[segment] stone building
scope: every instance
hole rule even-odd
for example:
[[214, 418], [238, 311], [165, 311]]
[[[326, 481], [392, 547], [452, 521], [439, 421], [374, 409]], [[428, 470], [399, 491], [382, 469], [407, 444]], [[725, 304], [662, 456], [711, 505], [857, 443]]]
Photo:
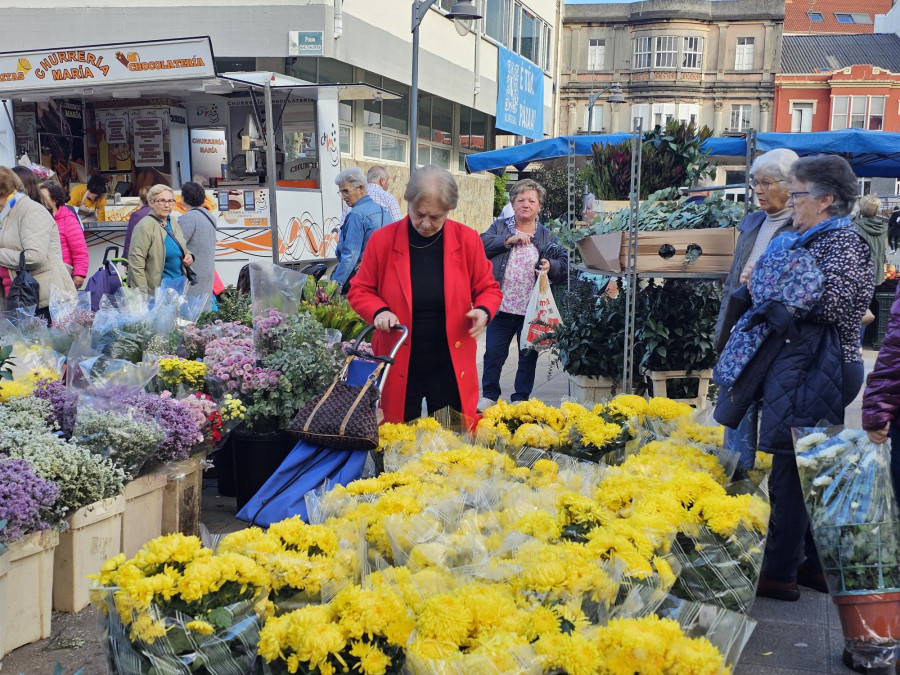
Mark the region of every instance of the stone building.
[[[559, 63], [560, 134], [619, 132], [631, 130], [633, 118], [641, 118], [644, 129], [674, 119], [710, 126], [716, 134], [745, 132], [749, 129], [771, 131], [776, 72], [780, 63], [781, 41], [785, 7], [784, 0], [651, 0], [630, 3], [565, 5]], [[591, 94], [615, 84], [620, 84], [627, 103], [610, 105], [603, 94], [593, 107], [592, 128], [588, 130], [588, 102]]]

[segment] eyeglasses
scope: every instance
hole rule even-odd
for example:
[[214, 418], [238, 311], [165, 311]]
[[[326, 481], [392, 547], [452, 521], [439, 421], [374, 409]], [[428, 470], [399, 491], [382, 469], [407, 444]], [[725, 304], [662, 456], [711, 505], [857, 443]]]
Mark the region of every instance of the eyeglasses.
[[765, 180], [761, 181], [757, 181], [756, 179], [751, 177], [749, 182], [751, 187], [754, 189], [759, 189], [763, 191], [766, 191], [775, 185], [775, 184], [784, 182], [783, 180], [771, 181]]
[[339, 192], [342, 195], [348, 195], [353, 192], [359, 188], [346, 188], [344, 189], [340, 189]]
[[797, 196], [810, 194], [810, 192], [808, 191], [798, 191], [794, 192], [789, 192], [789, 197], [791, 201], [795, 201]]
[[158, 199], [157, 198], [156, 203], [161, 204], [174, 204], [176, 200], [172, 199]]

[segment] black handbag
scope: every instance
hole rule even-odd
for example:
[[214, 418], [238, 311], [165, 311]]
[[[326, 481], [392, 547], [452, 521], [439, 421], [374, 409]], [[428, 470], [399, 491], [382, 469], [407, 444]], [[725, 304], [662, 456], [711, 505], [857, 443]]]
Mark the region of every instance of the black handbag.
[[15, 278], [11, 281], [6, 301], [7, 310], [14, 310], [28, 308], [36, 310], [39, 304], [40, 288], [39, 282], [26, 270], [25, 255], [24, 250], [20, 255], [19, 264]]
[[347, 360], [343, 371], [324, 392], [311, 400], [300, 410], [287, 428], [288, 432], [309, 443], [338, 450], [375, 450], [378, 445], [377, 403], [380, 397], [377, 380], [386, 363], [380, 362], [362, 385], [350, 385], [344, 379], [352, 357]]
[[720, 354], [724, 349], [730, 336], [732, 330], [740, 317], [752, 307], [752, 300], [747, 284], [742, 284], [729, 295], [718, 339], [715, 345], [716, 351]]

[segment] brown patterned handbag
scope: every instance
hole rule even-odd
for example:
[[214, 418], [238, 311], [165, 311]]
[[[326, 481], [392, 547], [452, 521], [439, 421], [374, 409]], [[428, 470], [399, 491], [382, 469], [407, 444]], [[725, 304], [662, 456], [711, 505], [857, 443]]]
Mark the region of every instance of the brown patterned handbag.
[[326, 391], [312, 399], [300, 410], [287, 428], [288, 432], [311, 444], [338, 450], [374, 450], [378, 445], [377, 405], [380, 397], [377, 380], [385, 364], [380, 362], [368, 377], [363, 385], [350, 385], [343, 378], [352, 357], [346, 363], [344, 370], [331, 384]]

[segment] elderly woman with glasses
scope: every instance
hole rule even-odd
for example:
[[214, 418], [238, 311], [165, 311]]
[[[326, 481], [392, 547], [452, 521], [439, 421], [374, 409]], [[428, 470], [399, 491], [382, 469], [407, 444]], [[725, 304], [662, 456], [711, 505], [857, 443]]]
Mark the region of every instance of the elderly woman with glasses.
[[[748, 400], [757, 400], [760, 407], [759, 450], [773, 455], [769, 486], [773, 504], [762, 575], [756, 595], [789, 601], [799, 599], [799, 584], [827, 593], [824, 575], [812, 540], [793, 448], [791, 428], [843, 423], [845, 408], [861, 389], [864, 371], [860, 340], [860, 323], [874, 292], [874, 272], [870, 248], [848, 218], [858, 196], [858, 181], [847, 161], [834, 155], [799, 158], [790, 169], [787, 204], [794, 211], [794, 231], [774, 238], [756, 264], [749, 285], [754, 305], [738, 322], [716, 368], [718, 379], [742, 358], [746, 364], [717, 402], [715, 418], [727, 426], [736, 427], [746, 410]], [[760, 339], [751, 350], [746, 348], [755, 333]]]
[[[788, 207], [788, 176], [791, 168], [799, 156], [789, 149], [775, 149], [756, 158], [751, 167], [751, 186], [761, 210], [748, 214], [737, 227], [739, 232], [732, 265], [723, 287], [721, 308], [716, 326], [715, 341], [719, 353], [723, 349], [736, 319], [741, 295], [746, 293], [746, 282], [754, 265], [774, 237], [791, 229], [793, 224], [792, 209]], [[737, 430], [726, 428], [725, 437], [725, 447], [741, 454], [737, 471], [740, 476], [753, 467], [757, 447], [758, 407], [753, 405]]]
[[186, 267], [193, 265], [193, 257], [188, 249], [184, 235], [176, 219], [171, 216], [175, 201], [174, 193], [171, 188], [162, 184], [156, 184], [146, 194], [151, 211], [135, 226], [130, 244], [129, 252], [128, 285], [152, 294], [161, 286], [164, 280], [173, 283], [187, 275]]
[[336, 250], [338, 265], [332, 274], [331, 279], [339, 284], [343, 293], [347, 293], [350, 281], [357, 272], [364, 251], [371, 235], [374, 231], [394, 221], [389, 213], [367, 194], [367, 179], [360, 168], [352, 167], [342, 171], [334, 178], [341, 197], [350, 210], [341, 227]]

